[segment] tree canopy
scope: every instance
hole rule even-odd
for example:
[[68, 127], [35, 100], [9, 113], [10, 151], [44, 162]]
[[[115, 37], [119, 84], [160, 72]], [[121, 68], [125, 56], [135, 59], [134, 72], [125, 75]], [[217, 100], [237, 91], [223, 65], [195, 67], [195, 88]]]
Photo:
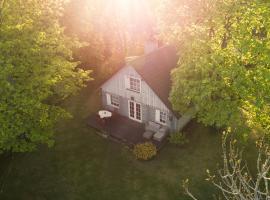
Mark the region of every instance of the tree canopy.
[[6, 1], [0, 0], [0, 65], [1, 69], [0, 78], [0, 150], [20, 152], [33, 150], [39, 144], [44, 144], [53, 145], [53, 140], [54, 126], [58, 120], [70, 115], [58, 105], [58, 102], [77, 92], [89, 78], [89, 72], [77, 68], [78, 63], [73, 62], [72, 54], [72, 50], [79, 47], [80, 45], [76, 38], [66, 36], [63, 29], [59, 24], [59, 19], [62, 15], [64, 0], [27, 0], [23, 1], [13, 0]]
[[[163, 34], [168, 39], [176, 43], [179, 51], [180, 58], [178, 66], [172, 73], [173, 86], [170, 97], [174, 109], [182, 113], [191, 107], [196, 107], [197, 111], [197, 119], [207, 125], [214, 125], [218, 127], [229, 127], [242, 132], [248, 130], [258, 130], [265, 133], [270, 127], [270, 101], [269, 97], [270, 91], [270, 37], [269, 33], [270, 29], [270, 6], [269, 2], [261, 0], [214, 0], [199, 1], [200, 7], [196, 7], [196, 0], [192, 1], [183, 1], [177, 12], [173, 12], [168, 19], [162, 18], [160, 24], [165, 25]], [[180, 2], [171, 0], [167, 2], [163, 8], [167, 9]], [[199, 12], [188, 12], [192, 9]], [[188, 17], [189, 21], [185, 21], [188, 15], [193, 15]], [[178, 23], [183, 21], [187, 23]]]
[[118, 0], [72, 0], [66, 5], [64, 15], [61, 21], [66, 28], [67, 34], [74, 33], [78, 36], [80, 40], [88, 43], [88, 45], [76, 51], [75, 55], [78, 60], [82, 61], [81, 67], [85, 69], [89, 68], [93, 70], [98, 78], [106, 78], [124, 64], [124, 60], [127, 55], [139, 55], [143, 53], [143, 47], [144, 41], [148, 35], [152, 32], [153, 24], [150, 14], [150, 9], [147, 2], [130, 0], [126, 1]]

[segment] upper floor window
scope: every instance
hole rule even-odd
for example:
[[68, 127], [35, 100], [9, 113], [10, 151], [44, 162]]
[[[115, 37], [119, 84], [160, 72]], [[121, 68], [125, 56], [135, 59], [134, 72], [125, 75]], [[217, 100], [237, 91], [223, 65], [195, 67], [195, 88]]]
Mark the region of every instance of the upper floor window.
[[133, 77], [129, 76], [131, 77], [126, 77], [125, 84], [127, 89], [140, 93], [141, 91], [141, 80], [138, 78]]
[[130, 89], [137, 92], [140, 92], [140, 80], [136, 78], [130, 77]]

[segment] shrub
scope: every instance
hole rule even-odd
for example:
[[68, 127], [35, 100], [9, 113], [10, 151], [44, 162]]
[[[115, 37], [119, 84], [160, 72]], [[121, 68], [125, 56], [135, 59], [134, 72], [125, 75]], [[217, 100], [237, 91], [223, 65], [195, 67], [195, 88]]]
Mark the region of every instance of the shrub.
[[171, 133], [169, 138], [169, 142], [173, 144], [179, 145], [183, 145], [188, 143], [190, 141], [185, 137], [187, 136], [183, 133], [181, 132], [177, 132], [175, 133]]
[[148, 160], [154, 157], [157, 153], [157, 149], [155, 145], [153, 143], [149, 142], [145, 142], [145, 143], [136, 144], [134, 147], [133, 152], [136, 158], [136, 159], [143, 160]]

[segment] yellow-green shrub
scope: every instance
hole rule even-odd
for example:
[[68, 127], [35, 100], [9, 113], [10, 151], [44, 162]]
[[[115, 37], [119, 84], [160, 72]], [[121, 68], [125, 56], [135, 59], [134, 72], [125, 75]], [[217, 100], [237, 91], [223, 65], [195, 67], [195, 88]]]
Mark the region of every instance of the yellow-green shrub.
[[183, 145], [187, 144], [189, 141], [186, 136], [187, 135], [181, 132], [177, 132], [175, 133], [171, 133], [169, 138], [169, 142], [173, 144], [180, 145], [180, 146]]
[[155, 145], [151, 142], [147, 142], [143, 143], [137, 144], [134, 146], [133, 152], [136, 158], [140, 160], [148, 160], [154, 157], [157, 153], [157, 149]]

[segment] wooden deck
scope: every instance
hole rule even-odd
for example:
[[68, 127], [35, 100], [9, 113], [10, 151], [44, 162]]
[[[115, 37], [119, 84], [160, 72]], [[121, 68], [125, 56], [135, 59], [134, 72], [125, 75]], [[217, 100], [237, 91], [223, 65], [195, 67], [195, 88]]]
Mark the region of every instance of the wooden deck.
[[130, 147], [133, 147], [133, 145], [147, 141], [150, 141], [155, 144], [158, 150], [166, 143], [167, 139], [165, 139], [161, 142], [156, 141], [151, 139], [152, 140], [148, 140], [142, 137], [145, 130], [144, 124], [143, 123], [139, 123], [122, 116], [115, 114], [109, 119], [108, 119], [104, 122], [100, 119], [98, 115], [92, 115], [87, 118], [87, 124], [92, 127], [100, 131], [100, 132], [104, 137], [109, 138], [113, 140], [118, 141], [127, 145]]

